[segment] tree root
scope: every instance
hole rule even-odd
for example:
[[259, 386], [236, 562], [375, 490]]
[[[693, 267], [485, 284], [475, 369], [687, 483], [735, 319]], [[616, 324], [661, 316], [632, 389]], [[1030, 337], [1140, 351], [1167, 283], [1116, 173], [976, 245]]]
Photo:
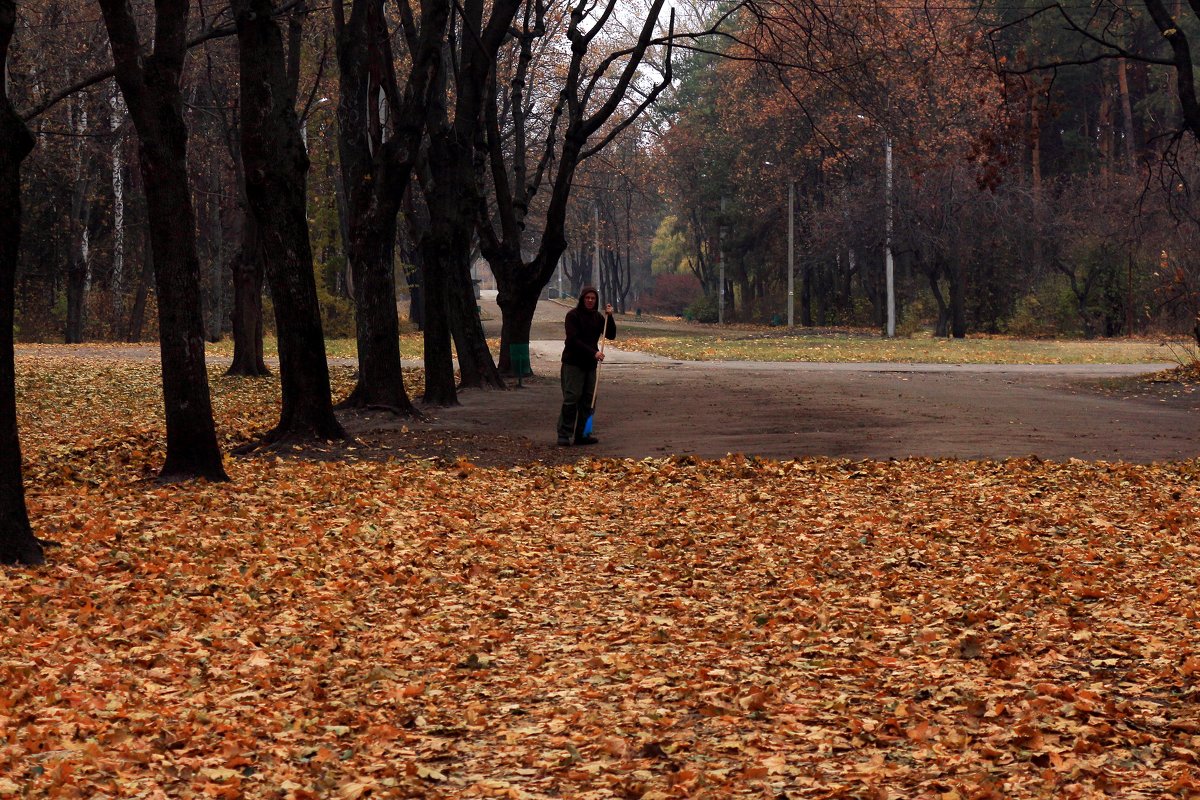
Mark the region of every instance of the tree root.
[[408, 410], [397, 406], [385, 404], [368, 403], [362, 406], [356, 406], [355, 408], [366, 410], [374, 410], [388, 412], [396, 416], [412, 418], [422, 421], [426, 420], [426, 416], [420, 411], [414, 407]]
[[287, 429], [276, 428], [260, 437], [230, 450], [231, 454], [241, 456], [252, 454], [257, 452], [277, 450], [294, 445], [317, 446], [321, 444], [341, 443], [361, 446], [360, 442], [342, 431], [337, 435], [326, 435], [312, 431], [306, 433], [294, 431]]

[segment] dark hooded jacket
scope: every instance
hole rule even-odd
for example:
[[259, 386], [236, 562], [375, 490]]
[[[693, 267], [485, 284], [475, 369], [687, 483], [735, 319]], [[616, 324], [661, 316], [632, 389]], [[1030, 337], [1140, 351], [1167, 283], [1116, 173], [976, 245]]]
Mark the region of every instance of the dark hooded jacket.
[[562, 363], [588, 370], [596, 370], [597, 363], [595, 355], [598, 351], [598, 343], [602, 334], [609, 340], [616, 339], [616, 327], [612, 316], [607, 317], [598, 309], [589, 310], [584, 305], [584, 298], [589, 292], [597, 294], [597, 305], [599, 305], [598, 293], [595, 288], [588, 286], [581, 291], [576, 307], [567, 313], [565, 321], [566, 338], [562, 359]]

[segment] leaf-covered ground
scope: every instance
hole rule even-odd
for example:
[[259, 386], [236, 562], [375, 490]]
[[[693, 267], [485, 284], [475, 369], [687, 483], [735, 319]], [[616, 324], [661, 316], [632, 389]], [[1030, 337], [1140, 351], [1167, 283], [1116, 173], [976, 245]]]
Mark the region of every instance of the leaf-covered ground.
[[[1200, 796], [1199, 461], [1153, 466], [1040, 462], [659, 460], [486, 468], [342, 448], [336, 461], [260, 456], [230, 459], [231, 484], [161, 487], [146, 479], [160, 455], [151, 365], [22, 358], [18, 368], [31, 509], [40, 535], [61, 542], [44, 569], [0, 571], [0, 797], [750, 797], [977, 798]], [[213, 380], [227, 445], [273, 422], [271, 382]]]
[[[327, 338], [325, 342], [326, 356], [332, 359], [355, 359], [357, 355], [357, 341], [353, 338]], [[403, 360], [422, 360], [424, 352], [423, 335], [418, 332], [404, 332], [400, 338]], [[231, 338], [220, 342], [207, 344], [206, 348], [209, 355], [233, 357], [233, 342]], [[273, 336], [266, 336], [263, 343], [265, 357], [274, 358], [278, 356], [277, 339]]]

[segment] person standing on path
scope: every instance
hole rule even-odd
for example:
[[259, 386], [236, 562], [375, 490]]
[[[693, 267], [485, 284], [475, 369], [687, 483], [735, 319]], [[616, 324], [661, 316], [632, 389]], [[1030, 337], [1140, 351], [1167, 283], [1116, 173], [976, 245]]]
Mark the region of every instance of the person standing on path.
[[598, 347], [601, 334], [610, 340], [616, 339], [616, 328], [611, 304], [606, 304], [603, 316], [598, 310], [599, 296], [595, 287], [584, 286], [576, 307], [567, 313], [565, 320], [565, 346], [562, 357], [561, 378], [563, 403], [557, 426], [557, 442], [560, 446], [597, 444], [598, 439], [584, 433], [584, 427], [592, 412], [591, 403], [594, 396], [598, 364], [604, 360], [604, 354]]

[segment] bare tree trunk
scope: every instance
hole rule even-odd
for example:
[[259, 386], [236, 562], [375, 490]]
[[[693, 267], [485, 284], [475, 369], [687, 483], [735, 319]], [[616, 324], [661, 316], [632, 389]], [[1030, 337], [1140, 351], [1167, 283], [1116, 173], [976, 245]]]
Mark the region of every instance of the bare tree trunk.
[[[85, 197], [78, 196], [72, 214], [72, 239], [67, 267], [66, 286], [67, 309], [64, 339], [67, 344], [75, 344], [84, 342], [85, 309], [88, 271], [88, 242], [87, 238], [90, 220], [90, 204]], [[76, 189], [79, 195], [83, 194], [82, 190]]]
[[[448, 112], [449, 92], [444, 70], [428, 105], [428, 147], [425, 162], [429, 179], [422, 182], [431, 223], [422, 241], [426, 311], [426, 401], [447, 404], [457, 403], [449, 357], [449, 332], [456, 328], [465, 385], [503, 385], [483, 336], [482, 327], [475, 312], [470, 279], [470, 256], [480, 208], [480, 178], [476, 168], [476, 147], [483, 138], [482, 121], [489, 94], [489, 79], [501, 44], [511, 35], [513, 18], [520, 4], [519, 0], [494, 0], [490, 5], [481, 0], [464, 0], [458, 6], [464, 34], [456, 63], [453, 123]], [[449, 326], [444, 326], [434, 318], [440, 314], [450, 314]], [[485, 7], [490, 15], [484, 23]]]
[[1137, 156], [1138, 148], [1135, 137], [1134, 121], [1128, 81], [1127, 62], [1126, 58], [1118, 58], [1117, 63], [1117, 75], [1123, 121], [1125, 140], [1125, 149], [1128, 167], [1130, 174], [1137, 173]]
[[[448, 346], [451, 336], [457, 339], [463, 387], [504, 386], [483, 336], [482, 326], [476, 313], [470, 274], [470, 255], [478, 200], [476, 179], [472, 162], [474, 148], [460, 140], [455, 129], [447, 128], [431, 133], [428, 163], [433, 180], [425, 192], [431, 221], [422, 246], [426, 308], [425, 347], [426, 381], [426, 401], [442, 405], [458, 404]], [[433, 316], [439, 313], [447, 315], [446, 325], [435, 323]], [[446, 334], [445, 342], [431, 341]]]
[[308, 230], [306, 180], [309, 164], [294, 107], [294, 85], [289, 78], [282, 33], [273, 17], [273, 0], [234, 0], [233, 5], [238, 32], [242, 120], [242, 155], [250, 211], [259, 226], [265, 269], [274, 300], [282, 392], [282, 407], [279, 425], [265, 437], [270, 442], [313, 439], [343, 439], [347, 435], [333, 413], [329, 376]]
[[[348, 204], [342, 170], [336, 169], [331, 158], [329, 166], [335, 191], [335, 204], [337, 212], [339, 237], [344, 252], [348, 245], [350, 237], [349, 230], [349, 217]], [[354, 286], [351, 261], [347, 258], [340, 276], [340, 286], [343, 296], [350, 299], [354, 298]]]
[[397, 84], [387, 21], [381, 0], [354, 0], [348, 20], [339, 2], [334, 9], [341, 94], [338, 110], [338, 143], [346, 218], [344, 233], [356, 311], [356, 334], [359, 364], [358, 383], [342, 406], [384, 407], [405, 415], [417, 414], [403, 386], [394, 262], [398, 214], [406, 194], [426, 123], [429, 90], [438, 77], [450, 5], [443, 0], [422, 0], [419, 32], [411, 15], [400, 13], [411, 56], [409, 77], [403, 99]]
[[270, 375], [263, 353], [263, 301], [264, 267], [261, 238], [258, 225], [243, 196], [241, 245], [238, 253], [232, 261], [233, 293], [232, 332], [234, 351], [232, 362], [226, 374], [235, 376], [256, 377]]
[[409, 294], [409, 319], [419, 330], [423, 330], [425, 317], [423, 288], [424, 276], [423, 260], [417, 239], [415, 213], [411, 209], [412, 186], [406, 194], [406, 209], [403, 213], [404, 225], [398, 225], [398, 247], [404, 267], [405, 278]]
[[262, 238], [256, 219], [251, 211], [247, 197], [239, 129], [240, 121], [227, 130], [227, 146], [234, 166], [240, 218], [239, 248], [231, 263], [233, 290], [233, 308], [231, 316], [231, 326], [234, 351], [232, 362], [227, 375], [250, 377], [267, 376], [271, 374], [265, 363], [263, 352], [264, 322], [263, 317], [263, 294], [265, 274]]
[[955, 338], [966, 338], [966, 275], [965, 260], [960, 257], [948, 272], [950, 279], [951, 334]]
[[13, 339], [15, 308], [15, 278], [18, 261], [21, 228], [20, 167], [23, 160], [34, 148], [34, 139], [11, 105], [5, 80], [8, 50], [15, 26], [16, 12], [14, 0], [0, 0], [0, 563], [34, 565], [44, 562], [42, 545], [32, 532], [25, 501], [16, 411], [15, 366]]
[[583, 286], [591, 284], [593, 271], [592, 258], [592, 248], [581, 245], [568, 251], [567, 268], [567, 275], [570, 286], [570, 297], [577, 297], [582, 291]]
[[464, 219], [464, 210], [459, 208], [457, 225], [450, 217], [460, 196], [462, 183], [453, 180], [452, 169], [462, 161], [454, 152], [462, 146], [454, 142], [452, 130], [431, 132], [429, 150], [429, 166], [434, 172], [431, 184], [425, 191], [430, 214], [430, 225], [422, 237], [421, 248], [424, 271], [425, 326], [424, 331], [425, 390], [424, 399], [426, 403], [446, 406], [458, 404], [457, 391], [454, 378], [450, 316], [452, 285], [449, 270], [465, 268], [464, 260], [469, 256], [469, 239], [474, 210], [473, 203], [465, 213], [472, 214]]
[[354, 389], [339, 407], [383, 407], [408, 416], [416, 412], [403, 385], [393, 255], [400, 196], [379, 183], [388, 179], [408, 181], [406, 161], [404, 177], [385, 174], [390, 165], [381, 156], [383, 133], [378, 107], [384, 78], [385, 22], [381, 0], [354, 0], [348, 22], [336, 13], [341, 96], [338, 109], [338, 144], [346, 209], [345, 247], [355, 306], [358, 378]]
[[451, 272], [451, 298], [450, 313], [451, 327], [459, 363], [460, 388], [504, 388], [504, 383], [487, 344], [479, 312], [479, 307], [470, 273], [469, 252], [467, 262], [462, 268]]
[[359, 362], [358, 381], [353, 391], [340, 405], [344, 407], [382, 407], [404, 415], [414, 415], [416, 411], [403, 385], [399, 344], [399, 325], [394, 267], [394, 244], [396, 233], [396, 211], [369, 220], [359, 217], [351, 221], [351, 244], [347, 249], [352, 269], [356, 316], [356, 333]]
[[223, 305], [224, 289], [223, 273], [226, 263], [226, 238], [222, 223], [220, 202], [221, 192], [221, 177], [214, 164], [210, 171], [210, 191], [208, 205], [208, 224], [210, 232], [209, 263], [208, 279], [206, 283], [207, 338], [209, 342], [219, 342], [222, 338], [224, 326], [224, 309]]
[[144, 233], [143, 259], [142, 269], [140, 273], [131, 310], [126, 340], [132, 343], [141, 341], [144, 325], [147, 301], [154, 274], [154, 256], [152, 239], [148, 225]]
[[814, 323], [812, 309], [813, 295], [814, 272], [811, 264], [806, 263], [801, 270], [800, 317], [802, 327], [812, 327]]
[[627, 182], [626, 190], [625, 219], [625, 255], [623, 264], [618, 266], [618, 270], [616, 278], [616, 304], [618, 312], [624, 314], [627, 310], [627, 300], [632, 287], [632, 256], [631, 252], [632, 240], [632, 191]]
[[1101, 97], [1097, 115], [1098, 143], [1102, 173], [1111, 170], [1114, 158], [1114, 137], [1113, 102], [1111, 89], [1107, 81], [1102, 78], [1101, 83]]
[[[117, 136], [114, 141], [111, 150], [111, 179], [113, 194], [113, 229], [114, 233], [111, 288], [112, 301], [111, 306], [113, 335], [117, 336], [124, 308], [124, 294], [127, 282], [125, 271], [125, 230], [126, 218], [125, 193], [124, 136]], [[108, 99], [112, 113], [109, 126], [110, 133], [117, 134], [124, 122], [125, 116], [124, 107], [115, 84], [110, 84], [112, 93]]]
[[939, 262], [935, 262], [932, 266], [927, 269], [927, 275], [931, 291], [934, 297], [938, 310], [938, 315], [935, 330], [935, 337], [949, 337], [949, 330], [950, 310], [941, 289], [939, 281], [944, 266]]
[[1041, 171], [1041, 148], [1040, 143], [1041, 137], [1039, 109], [1037, 103], [1037, 95], [1031, 97], [1030, 119], [1031, 163], [1031, 186], [1036, 196], [1040, 192], [1042, 180]]
[[499, 362], [499, 369], [505, 374], [514, 374], [510, 354], [510, 345], [515, 344], [529, 344], [533, 317], [540, 298], [540, 288], [519, 284], [499, 294], [497, 299], [502, 312], [502, 320]]
[[[91, 197], [94, 179], [92, 165], [86, 162], [82, 147], [76, 149], [75, 182], [71, 196], [70, 223], [70, 254], [68, 259], [66, 288], [67, 310], [64, 338], [67, 344], [83, 343], [84, 339], [85, 311], [89, 263], [89, 235], [92, 207]], [[81, 137], [86, 132], [73, 113], [72, 125]]]
[[153, 51], [147, 56], [128, 0], [99, 0], [112, 47], [117, 79], [139, 136], [140, 167], [143, 175], [154, 254], [168, 454], [159, 479], [178, 480], [200, 477], [227, 481], [216, 436], [205, 359], [203, 321], [201, 316], [199, 267], [195, 236], [195, 216], [188, 188], [187, 161], [187, 130], [183, 120], [180, 85], [186, 41], [188, 0], [160, 0], [156, 3]]

